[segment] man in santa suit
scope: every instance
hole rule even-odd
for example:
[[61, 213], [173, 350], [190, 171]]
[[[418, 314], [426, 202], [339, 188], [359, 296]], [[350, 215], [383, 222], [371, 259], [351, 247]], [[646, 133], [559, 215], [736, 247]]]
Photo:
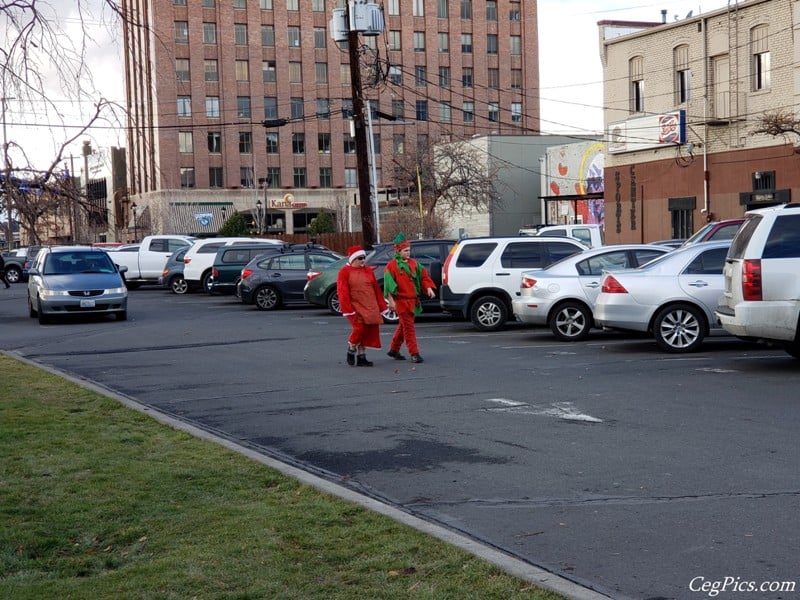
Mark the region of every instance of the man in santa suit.
[[395, 256], [387, 265], [384, 274], [384, 290], [388, 303], [389, 309], [395, 311], [399, 318], [398, 326], [391, 341], [388, 355], [397, 360], [405, 360], [405, 356], [399, 351], [405, 342], [413, 363], [422, 363], [423, 359], [420, 355], [416, 337], [414, 320], [416, 315], [422, 312], [420, 297], [424, 294], [430, 298], [435, 298], [435, 284], [423, 266], [410, 258], [411, 246], [401, 232], [394, 240]]

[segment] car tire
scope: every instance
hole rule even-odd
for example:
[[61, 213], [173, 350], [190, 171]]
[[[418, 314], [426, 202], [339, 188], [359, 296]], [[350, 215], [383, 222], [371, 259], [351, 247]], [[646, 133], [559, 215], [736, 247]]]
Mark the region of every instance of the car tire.
[[208, 294], [212, 294], [211, 293], [210, 285], [212, 276], [212, 271], [209, 270], [202, 275], [201, 282], [201, 287], [204, 292]]
[[387, 308], [387, 311], [383, 315], [383, 319], [384, 323], [390, 325], [397, 324], [399, 321], [399, 317], [397, 313], [392, 310]]
[[40, 324], [48, 324], [51, 320], [49, 316], [44, 313], [41, 307], [41, 304], [37, 302], [37, 308], [36, 313], [37, 311], [38, 320]]
[[340, 304], [337, 290], [334, 288], [328, 295], [326, 303], [329, 310], [332, 314], [337, 315], [341, 315], [341, 308]]
[[703, 341], [707, 329], [704, 315], [701, 310], [694, 306], [686, 304], [674, 304], [661, 309], [657, 314], [653, 323], [653, 333], [658, 347], [665, 352], [674, 353], [684, 353], [696, 351]]
[[800, 359], [800, 342], [793, 342], [784, 345], [784, 350], [791, 356], [795, 358]]
[[5, 272], [6, 278], [9, 284], [19, 283], [22, 279], [22, 271], [18, 267], [14, 266], [7, 267]]
[[187, 294], [189, 290], [189, 286], [185, 279], [181, 276], [175, 276], [170, 280], [169, 284], [169, 288], [172, 293], [179, 295]]
[[124, 281], [125, 285], [128, 290], [133, 290], [138, 289], [141, 285], [140, 283], [136, 282], [134, 282]]
[[503, 300], [497, 296], [490, 295], [478, 298], [473, 304], [470, 311], [470, 320], [477, 329], [481, 331], [495, 331], [499, 330], [504, 326], [508, 319], [508, 308]]
[[126, 321], [127, 319], [127, 310], [123, 311], [119, 311], [115, 313], [116, 319], [118, 321]]
[[256, 289], [253, 295], [253, 302], [257, 309], [267, 311], [274, 310], [280, 307], [281, 303], [280, 295], [276, 288], [266, 285]]
[[584, 304], [579, 302], [571, 301], [557, 305], [550, 318], [549, 322], [550, 328], [553, 334], [558, 340], [568, 342], [580, 341], [587, 338], [593, 325], [593, 316], [591, 310]]
[[33, 307], [33, 303], [31, 301], [29, 296], [28, 298], [29, 318], [36, 318], [37, 316], [37, 310]]

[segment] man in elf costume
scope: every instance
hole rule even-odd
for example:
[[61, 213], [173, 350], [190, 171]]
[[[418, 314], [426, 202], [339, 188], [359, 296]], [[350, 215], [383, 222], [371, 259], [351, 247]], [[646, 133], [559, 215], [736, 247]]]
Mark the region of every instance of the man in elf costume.
[[423, 359], [420, 355], [416, 337], [414, 320], [416, 315], [422, 312], [420, 298], [423, 293], [430, 298], [435, 297], [435, 284], [423, 266], [410, 257], [411, 250], [410, 245], [403, 234], [399, 233], [394, 241], [395, 257], [387, 265], [384, 272], [384, 292], [390, 309], [396, 312], [399, 318], [398, 326], [392, 338], [388, 355], [396, 360], [406, 360], [405, 356], [400, 352], [402, 344], [405, 343], [414, 363], [422, 363]]

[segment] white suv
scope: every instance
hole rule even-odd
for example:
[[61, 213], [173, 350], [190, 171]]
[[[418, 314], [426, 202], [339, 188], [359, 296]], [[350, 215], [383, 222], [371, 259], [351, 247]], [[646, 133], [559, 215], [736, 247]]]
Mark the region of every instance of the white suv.
[[199, 289], [208, 292], [212, 274], [214, 260], [218, 249], [224, 246], [240, 244], [246, 244], [250, 245], [260, 243], [267, 245], [283, 245], [282, 240], [247, 237], [217, 237], [196, 240], [187, 251], [184, 257], [184, 278], [190, 289]]
[[443, 267], [440, 305], [444, 311], [469, 318], [475, 327], [483, 331], [495, 331], [503, 327], [512, 314], [512, 298], [519, 295], [522, 272], [536, 268], [544, 268], [561, 259], [587, 249], [585, 245], [574, 239], [563, 237], [512, 237], [470, 238], [462, 240], [453, 247]]
[[724, 270], [724, 292], [717, 307], [716, 314], [725, 330], [741, 338], [759, 340], [779, 344], [792, 356], [800, 359], [800, 336], [798, 330], [798, 319], [800, 315], [800, 204], [788, 204], [747, 212], [747, 219], [734, 238], [728, 253]]

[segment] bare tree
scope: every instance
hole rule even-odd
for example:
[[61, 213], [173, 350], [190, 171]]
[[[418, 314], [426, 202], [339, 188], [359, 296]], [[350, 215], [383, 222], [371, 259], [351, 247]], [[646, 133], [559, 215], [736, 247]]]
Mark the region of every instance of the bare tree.
[[[784, 110], [779, 110], [772, 112], [765, 113], [757, 119], [756, 127], [751, 132], [755, 134], [766, 134], [774, 137], [783, 136], [785, 139], [792, 135], [800, 138], [800, 119], [793, 112]], [[795, 141], [795, 150], [800, 152], [800, 145]]]

